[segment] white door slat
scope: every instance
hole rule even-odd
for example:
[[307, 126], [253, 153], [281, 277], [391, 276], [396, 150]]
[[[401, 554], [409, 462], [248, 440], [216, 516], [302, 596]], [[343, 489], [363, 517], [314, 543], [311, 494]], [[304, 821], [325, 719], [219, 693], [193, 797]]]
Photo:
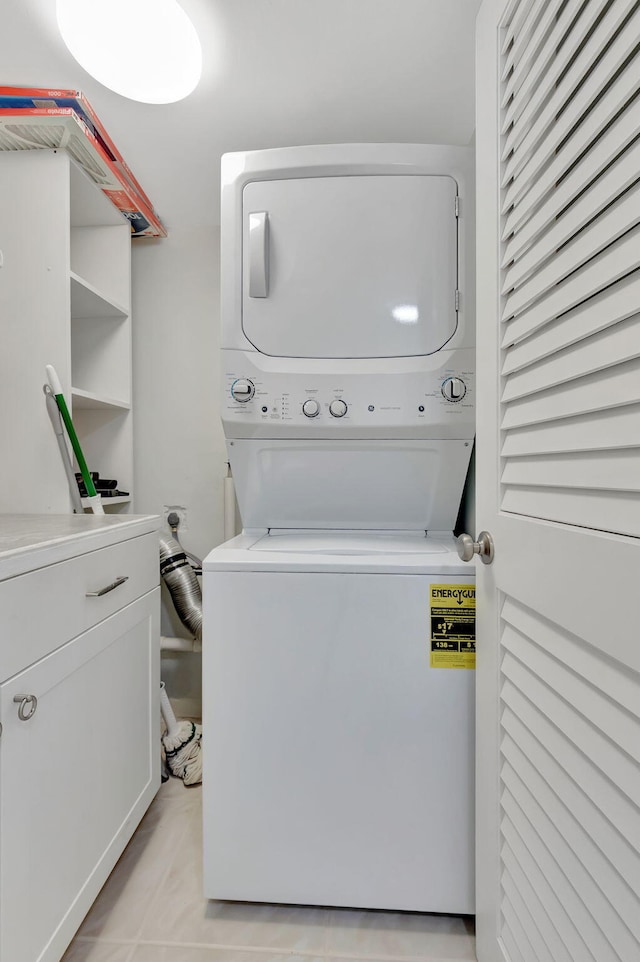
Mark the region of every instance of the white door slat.
[[558, 385], [640, 356], [640, 313], [631, 318], [585, 339], [530, 366], [510, 375], [505, 379], [502, 400], [507, 402], [536, 393], [546, 388]]
[[538, 457], [510, 458], [503, 469], [501, 480], [504, 485], [537, 486], [579, 490], [620, 491], [640, 493], [640, 447], [602, 453], [573, 453], [566, 455], [547, 455], [543, 458]]
[[510, 920], [509, 911], [509, 901], [506, 895], [503, 895], [500, 938], [504, 949], [510, 962], [528, 962], [522, 952], [526, 952], [526, 948], [528, 945], [529, 954], [530, 959], [533, 951], [527, 941], [522, 929], [517, 928], [513, 931], [509, 924]]
[[[576, 674], [559, 659], [531, 640], [511, 625], [507, 625], [503, 635], [503, 647], [516, 659], [518, 664], [535, 676], [536, 684], [541, 683], [584, 718], [596, 730], [598, 739], [601, 735], [611, 740], [612, 745], [605, 749], [611, 752], [627, 753], [635, 762], [640, 762], [640, 720], [636, 711], [631, 715], [614, 699], [588, 680]], [[640, 688], [636, 687], [636, 699], [640, 694]], [[640, 771], [636, 768], [640, 788]], [[640, 486], [640, 481], [636, 478], [636, 487]]]
[[640, 676], [629, 672], [613, 660], [605, 659], [599, 651], [563, 629], [544, 620], [533, 610], [508, 597], [505, 601], [501, 611], [501, 618], [531, 645], [538, 647], [554, 658], [559, 660], [587, 682], [602, 691], [608, 698], [621, 706], [640, 723]]
[[503, 458], [549, 453], [594, 450], [608, 450], [636, 446], [640, 437], [640, 403], [576, 416], [553, 422], [553, 430], [549, 432], [547, 423], [507, 431], [504, 435], [501, 452]]
[[640, 798], [640, 769], [632, 760], [621, 753], [613, 750], [614, 746], [598, 727], [594, 719], [593, 723], [579, 714], [556, 693], [545, 684], [528, 668], [507, 651], [503, 657], [501, 668], [503, 675], [535, 702], [541, 712], [548, 717], [551, 722], [564, 731], [577, 748], [584, 753], [588, 753], [593, 762], [632, 800]]
[[[504, 135], [501, 156], [508, 164], [504, 172], [505, 183], [515, 175], [514, 163], [519, 170], [523, 161], [518, 164], [516, 154], [526, 151], [525, 138], [541, 144], [549, 124], [544, 118], [552, 109], [552, 117], [556, 118], [561, 112], [567, 99], [571, 97], [580, 80], [588, 75], [595, 59], [591, 52], [591, 45], [585, 46], [576, 58], [576, 51], [587, 35], [597, 25], [597, 42], [600, 53], [614, 33], [610, 26], [612, 16], [610, 8], [601, 25], [598, 20], [607, 9], [608, 0], [590, 0], [581, 16], [573, 23], [570, 35], [549, 64], [545, 66], [542, 60], [536, 61], [532, 66], [529, 77], [532, 86], [529, 97], [515, 97], [505, 111], [505, 122], [508, 117], [511, 123], [509, 131]], [[636, 0], [624, 0], [630, 7]]]
[[[523, 871], [515, 869], [512, 876], [505, 861], [502, 873], [502, 888], [505, 894], [503, 909], [505, 921], [513, 930], [517, 945], [525, 945], [525, 960], [538, 959], [542, 962], [571, 962], [567, 948], [549, 921], [544, 931], [551, 944], [547, 944], [543, 935], [534, 921], [528, 906], [530, 901], [535, 898], [530, 885], [523, 877]], [[504, 928], [502, 934], [504, 939]]]
[[632, 185], [638, 182], [640, 159], [640, 147], [626, 152], [600, 177], [556, 220], [524, 250], [520, 248], [518, 257], [509, 255], [510, 242], [505, 244], [504, 280], [502, 294], [516, 288], [547, 260], [555, 256], [555, 251], [564, 244], [588, 223], [592, 221], [610, 204]]
[[[507, 740], [511, 739], [520, 749], [524, 757], [542, 780], [551, 788], [554, 794], [581, 826], [598, 850], [615, 865], [617, 873], [637, 899], [636, 883], [640, 869], [640, 857], [637, 852], [606, 815], [594, 802], [591, 795], [598, 795], [598, 784], [592, 780], [590, 771], [585, 774], [580, 768], [578, 776], [579, 782], [575, 781], [576, 771], [572, 777], [553, 752], [544, 746], [508, 707], [504, 715], [504, 729], [508, 733], [503, 739], [502, 746], [506, 753]], [[574, 758], [579, 759], [578, 755], [574, 753]]]
[[510, 374], [579, 342], [635, 314], [640, 304], [640, 272], [637, 271], [624, 277], [614, 284], [541, 328], [524, 340], [512, 345], [504, 357], [502, 371], [503, 375]]
[[588, 899], [593, 913], [598, 919], [610, 942], [623, 958], [633, 957], [635, 939], [640, 932], [640, 902], [633, 889], [621, 878], [574, 816], [558, 799], [515, 743], [507, 738], [503, 753], [510, 763], [502, 768], [502, 780], [536, 831], [550, 841], [550, 850], [562, 858], [563, 865], [571, 861], [580, 880], [574, 885], [586, 905]]
[[[634, 6], [637, 0], [624, 0], [607, 8], [607, 0], [601, 0], [597, 3], [592, 0], [585, 15], [578, 21], [576, 32], [585, 36], [596, 23], [588, 44], [584, 45], [578, 56], [571, 60], [576, 51], [572, 43], [565, 46], [565, 54], [569, 67], [558, 86], [556, 79], [562, 72], [549, 71], [538, 85], [537, 93], [524, 108], [518, 122], [504, 139], [503, 160], [513, 151], [513, 156], [507, 161], [504, 172], [505, 183], [518, 175], [527, 165], [527, 175], [532, 177], [554, 153], [582, 114], [606, 86], [636, 46], [633, 32], [640, 21], [640, 11], [632, 16], [628, 30], [616, 34], [620, 26]], [[538, 114], [540, 104], [548, 94], [550, 98]], [[562, 61], [562, 51], [558, 58]]]
[[516, 97], [521, 101], [523, 95], [519, 95], [524, 85], [528, 84], [532, 62], [551, 62], [560, 40], [564, 35], [576, 11], [585, 0], [568, 0], [559, 18], [557, 13], [562, 7], [562, 0], [554, 0], [549, 3], [537, 26], [531, 41], [527, 48], [516, 62], [508, 64], [508, 72], [502, 87], [502, 97], [501, 104], [505, 119], [502, 129], [502, 134], [508, 129], [513, 121], [506, 118]]
[[571, 166], [589, 146], [599, 136], [620, 110], [640, 89], [640, 74], [635, 60], [613, 82], [590, 112], [588, 123], [582, 123], [562, 146], [562, 150], [548, 163], [542, 172], [539, 167], [535, 172], [536, 176], [525, 167], [505, 190], [501, 209], [504, 214], [514, 205], [520, 203], [526, 195], [532, 191], [535, 183], [539, 180], [545, 188], [551, 183], [557, 183], [566, 173]]
[[506, 487], [501, 498], [501, 509], [506, 512], [610, 533], [640, 537], [640, 497], [635, 494], [569, 490], [549, 488], [523, 487]]
[[583, 229], [536, 272], [506, 297], [505, 312], [514, 317], [551, 289], [556, 287], [566, 277], [575, 271], [640, 222], [640, 181]]
[[523, 19], [530, 4], [536, 0], [508, 0], [501, 18], [501, 30], [505, 37], [508, 36], [512, 38], [517, 29], [517, 26]]
[[507, 61], [514, 60], [514, 50], [521, 50], [523, 37], [532, 27], [532, 22], [535, 23], [541, 14], [540, 5], [536, 0], [522, 0], [517, 9], [509, 26], [504, 32], [502, 47], [502, 52], [506, 57]]
[[558, 419], [640, 402], [640, 362], [635, 358], [613, 368], [608, 368], [585, 377], [550, 389], [540, 395], [535, 395], [511, 402], [504, 409], [501, 427], [503, 430], [543, 422], [552, 422]]
[[529, 959], [536, 958], [543, 962], [548, 962], [547, 956], [541, 955], [534, 956], [534, 951], [503, 887], [503, 894], [500, 919], [501, 923], [500, 934], [501, 950], [505, 953], [502, 958], [507, 958], [511, 962], [525, 962]]
[[544, 294], [534, 303], [526, 308], [514, 318], [507, 306], [503, 315], [503, 321], [507, 322], [502, 346], [506, 347], [533, 333], [550, 321], [573, 308], [633, 271], [640, 266], [640, 245], [638, 228], [634, 228], [587, 264], [579, 269], [556, 287]]
[[[568, 842], [567, 836], [559, 831], [557, 826], [535, 796], [523, 783], [510, 765], [503, 770], [502, 779], [507, 791], [502, 798], [503, 809], [511, 814], [512, 821], [532, 831], [567, 879], [592, 921], [591, 939], [594, 931], [603, 939], [603, 951], [613, 951], [615, 959], [631, 959], [638, 947], [634, 936], [625, 923], [625, 919], [616, 909], [605, 892], [595, 882], [581, 860]], [[600, 859], [596, 866], [600, 880], [610, 882], [616, 874]], [[631, 903], [632, 911], [638, 912], [638, 901], [629, 893], [624, 905]], [[556, 804], [552, 810], [553, 814], [558, 814], [561, 808]], [[618, 885], [617, 890], [623, 892], [624, 886]], [[580, 842], [585, 839], [576, 833]], [[631, 917], [628, 922], [633, 925]]]
[[[552, 962], [574, 962], [575, 958], [558, 933], [559, 923], [553, 924], [553, 919], [540, 899], [538, 887], [535, 883], [535, 872], [533, 881], [525, 871], [509, 845], [505, 844], [502, 851], [503, 855], [502, 861], [505, 869], [502, 882], [505, 890], [510, 893], [515, 904], [520, 907], [513, 893], [517, 893], [524, 909], [520, 917], [524, 921], [529, 940], [541, 957], [546, 958], [546, 953], [551, 953]], [[540, 872], [536, 865], [536, 872]], [[537, 960], [538, 955], [532, 957]]]
[[602, 937], [596, 944], [589, 939], [587, 933], [592, 934], [584, 905], [581, 912], [578, 897], [553, 861], [549, 853], [545, 851], [522, 818], [516, 807], [510, 803], [510, 796], [506, 793], [503, 803], [502, 833], [505, 840], [526, 871], [531, 873], [535, 886], [542, 885], [541, 899], [545, 909], [559, 929], [574, 959], [602, 962], [619, 962], [603, 944]]
[[558, 12], [562, 6], [562, 0], [555, 0], [547, 5], [545, 11], [538, 24], [531, 42], [520, 58], [513, 65], [513, 70], [504, 86], [502, 105], [504, 111], [503, 134], [517, 120], [524, 104], [531, 93], [531, 88], [535, 83], [531, 68], [534, 61], [539, 71], [555, 64], [555, 59], [558, 55], [558, 46], [579, 9], [585, 5], [583, 0], [569, 0], [558, 17]]
[[[634, 879], [640, 864], [640, 827], [635, 802], [621, 792], [595, 764], [590, 755], [578, 751], [564, 732], [560, 730], [526, 697], [511, 683], [506, 680], [500, 695], [505, 706], [502, 722], [503, 729], [511, 734], [554, 789], [570, 800], [580, 813], [587, 831], [595, 838], [601, 839], [606, 847], [604, 851], [616, 853], [616, 867], [621, 867], [626, 878]], [[612, 835], [618, 825], [631, 825], [631, 830], [625, 834]], [[609, 849], [609, 841], [615, 837], [617, 843]]]
[[502, 239], [508, 242], [508, 249], [503, 258], [503, 266], [520, 257], [534, 240], [544, 232], [596, 177], [602, 174], [625, 148], [633, 150], [635, 140], [640, 133], [640, 118], [632, 103], [575, 164], [570, 176], [560, 182], [552, 176], [545, 175], [538, 180], [522, 204], [517, 205], [505, 218]]

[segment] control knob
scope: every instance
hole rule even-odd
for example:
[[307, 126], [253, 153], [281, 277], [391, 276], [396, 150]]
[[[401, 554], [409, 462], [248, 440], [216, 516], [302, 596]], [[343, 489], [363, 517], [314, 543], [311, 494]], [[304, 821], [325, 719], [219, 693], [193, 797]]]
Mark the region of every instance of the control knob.
[[248, 379], [241, 378], [234, 381], [231, 387], [231, 395], [235, 401], [243, 403], [247, 402], [252, 399], [255, 393], [255, 387], [252, 381]]
[[309, 418], [314, 418], [319, 414], [320, 410], [320, 406], [317, 400], [313, 399], [306, 399], [302, 406], [302, 409], [305, 416]]
[[444, 398], [450, 402], [460, 402], [464, 397], [467, 390], [465, 382], [460, 377], [449, 377], [442, 383], [441, 392]]
[[329, 406], [330, 414], [336, 418], [340, 418], [344, 416], [347, 412], [347, 405], [344, 401], [340, 399], [336, 399], [331, 402]]

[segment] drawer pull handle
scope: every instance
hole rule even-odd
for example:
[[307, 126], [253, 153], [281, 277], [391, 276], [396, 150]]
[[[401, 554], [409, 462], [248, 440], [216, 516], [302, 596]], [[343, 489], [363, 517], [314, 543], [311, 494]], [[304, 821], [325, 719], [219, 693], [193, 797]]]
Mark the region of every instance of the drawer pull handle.
[[37, 708], [37, 697], [32, 694], [18, 694], [14, 696], [13, 701], [19, 704], [18, 711], [18, 716], [21, 721], [27, 721], [34, 715]]
[[123, 576], [118, 578], [108, 585], [98, 590], [89, 592], [86, 593], [86, 597], [100, 597], [114, 590], [129, 580], [129, 576]]

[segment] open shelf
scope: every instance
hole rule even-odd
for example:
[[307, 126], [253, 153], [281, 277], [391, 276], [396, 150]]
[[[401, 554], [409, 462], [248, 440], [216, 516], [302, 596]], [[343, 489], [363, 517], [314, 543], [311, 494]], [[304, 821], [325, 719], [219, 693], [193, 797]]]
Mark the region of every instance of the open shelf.
[[130, 410], [130, 404], [117, 399], [107, 397], [73, 387], [71, 391], [73, 407], [80, 409], [105, 410], [127, 411]]
[[70, 271], [71, 318], [101, 318], [105, 317], [124, 318], [128, 316], [127, 309], [104, 295], [91, 284], [73, 271]]
[[105, 195], [100, 187], [92, 181], [82, 169], [74, 161], [70, 165], [70, 180], [71, 184], [70, 211], [71, 226], [80, 227], [110, 225], [118, 226], [127, 223], [125, 216], [117, 209]]

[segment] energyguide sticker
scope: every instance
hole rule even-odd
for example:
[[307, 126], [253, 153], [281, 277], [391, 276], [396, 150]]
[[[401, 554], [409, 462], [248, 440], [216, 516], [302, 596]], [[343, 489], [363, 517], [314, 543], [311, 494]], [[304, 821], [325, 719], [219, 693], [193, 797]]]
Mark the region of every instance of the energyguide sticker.
[[435, 668], [452, 668], [475, 669], [475, 584], [431, 584], [430, 589], [430, 614], [431, 637], [430, 667]]

